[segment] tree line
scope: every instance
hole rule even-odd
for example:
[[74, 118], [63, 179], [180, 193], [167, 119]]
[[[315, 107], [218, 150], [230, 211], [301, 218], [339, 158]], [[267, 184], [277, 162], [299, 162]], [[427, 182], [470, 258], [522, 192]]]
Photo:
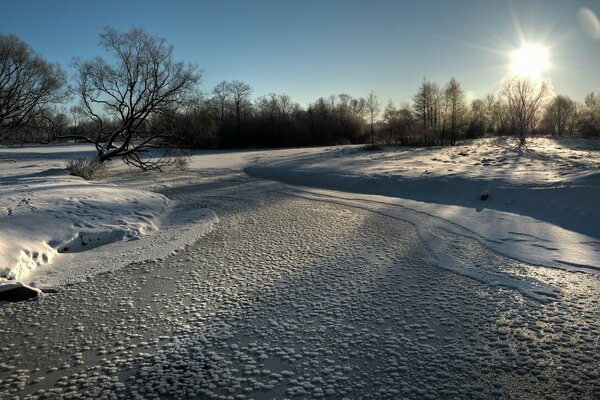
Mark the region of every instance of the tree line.
[[[27, 142], [59, 140], [79, 140], [91, 143], [97, 148], [99, 162], [118, 157], [133, 165], [145, 168], [159, 168], [169, 162], [169, 155], [178, 148], [278, 147], [367, 143], [393, 145], [454, 145], [462, 139], [498, 135], [517, 135], [524, 146], [528, 135], [538, 134], [600, 137], [600, 102], [598, 94], [590, 93], [581, 104], [563, 95], [555, 95], [549, 82], [514, 76], [505, 79], [498, 93], [470, 101], [458, 80], [452, 78], [444, 85], [424, 79], [410, 102], [395, 105], [390, 99], [383, 105], [374, 92], [358, 98], [345, 94], [321, 97], [303, 107], [285, 93], [255, 96], [252, 86], [237, 80], [222, 81], [208, 92], [200, 89], [201, 75], [197, 66], [173, 60], [173, 48], [165, 39], [136, 28], [124, 33], [108, 27], [100, 35], [100, 44], [110, 56], [74, 61], [75, 74], [69, 81], [63, 69], [39, 56], [24, 42], [14, 35], [0, 35], [0, 142]], [[167, 149], [166, 157], [148, 161], [143, 155], [156, 148]], [[79, 103], [68, 108], [64, 105], [71, 103], [75, 95]]]

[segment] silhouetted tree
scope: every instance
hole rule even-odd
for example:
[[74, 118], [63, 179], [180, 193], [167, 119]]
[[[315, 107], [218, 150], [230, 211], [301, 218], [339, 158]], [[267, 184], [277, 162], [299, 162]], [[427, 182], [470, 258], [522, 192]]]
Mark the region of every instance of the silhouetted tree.
[[0, 34], [0, 140], [12, 133], [25, 127], [31, 128], [35, 125], [50, 117], [49, 112], [52, 106], [65, 99], [66, 95], [65, 85], [66, 81], [65, 75], [58, 65], [51, 64], [38, 55], [24, 42], [14, 35], [6, 35]]
[[389, 99], [383, 111], [383, 118], [386, 128], [387, 134], [387, 138], [386, 143], [390, 145], [398, 144], [395, 139], [394, 130], [397, 111], [391, 99]]
[[526, 146], [526, 136], [535, 129], [541, 112], [544, 106], [551, 96], [552, 91], [549, 82], [541, 80], [537, 80], [527, 77], [522, 77], [514, 76], [506, 79], [503, 83], [501, 93], [507, 104], [507, 111], [511, 121], [520, 142], [520, 147]]
[[219, 121], [219, 127], [221, 136], [222, 136], [226, 125], [226, 118], [228, 110], [230, 106], [231, 98], [232, 95], [230, 86], [227, 81], [222, 81], [213, 88], [212, 93], [213, 94], [212, 101], [212, 105], [214, 106], [217, 117]]
[[577, 107], [575, 102], [566, 96], [558, 95], [547, 105], [543, 119], [543, 125], [547, 132], [553, 135], [563, 135], [567, 134], [572, 135], [574, 131], [577, 114]]
[[423, 80], [418, 92], [413, 98], [413, 108], [418, 120], [420, 121], [423, 134], [425, 137], [425, 142], [427, 145], [431, 145], [435, 144], [435, 134], [439, 127], [440, 117], [440, 102], [441, 104], [440, 90], [439, 86], [434, 82]]
[[194, 148], [213, 148], [217, 146], [218, 123], [218, 119], [214, 118], [214, 114], [209, 101], [205, 100], [200, 94], [194, 100], [187, 102], [185, 106], [178, 109], [171, 110], [155, 115], [152, 125], [154, 132], [163, 134], [168, 138], [169, 143], [185, 147]]
[[234, 80], [228, 84], [234, 109], [236, 121], [236, 127], [238, 136], [241, 130], [241, 124], [242, 114], [247, 110], [251, 108], [250, 97], [253, 91], [251, 87], [247, 84], [238, 80]]
[[377, 97], [372, 90], [368, 95], [365, 100], [365, 105], [366, 111], [370, 126], [371, 146], [374, 147], [374, 139], [375, 131], [374, 127], [375, 121], [378, 118], [381, 107]]
[[487, 112], [485, 101], [482, 99], [474, 99], [471, 103], [471, 117], [470, 138], [480, 138], [484, 136], [486, 132], [487, 128]]
[[594, 93], [590, 93], [586, 97], [583, 104], [580, 108], [580, 112], [578, 113], [577, 126], [577, 130], [580, 135], [584, 137], [600, 136], [600, 97]]
[[[152, 116], [177, 109], [195, 92], [200, 76], [195, 66], [173, 61], [173, 47], [167, 44], [165, 39], [151, 35], [140, 29], [133, 29], [127, 32], [121, 32], [107, 27], [101, 35], [100, 44], [115, 57], [113, 64], [100, 57], [87, 61], [76, 60], [75, 65], [78, 72], [76, 88], [81, 100], [81, 104], [86, 113], [94, 122], [96, 132], [93, 137], [87, 137], [88, 141], [94, 144], [98, 153], [98, 160], [102, 162], [115, 158], [121, 158], [127, 163], [143, 169], [161, 169], [174, 161], [170, 156], [172, 152], [164, 148], [164, 139], [168, 138], [168, 134], [153, 130], [151, 124]], [[148, 150], [160, 148], [164, 150], [158, 158], [143, 157]]]
[[458, 134], [460, 134], [464, 126], [467, 111], [465, 101], [465, 94], [459, 82], [455, 78], [451, 78], [444, 90], [445, 101], [450, 127], [450, 145], [454, 146], [456, 143], [456, 138]]

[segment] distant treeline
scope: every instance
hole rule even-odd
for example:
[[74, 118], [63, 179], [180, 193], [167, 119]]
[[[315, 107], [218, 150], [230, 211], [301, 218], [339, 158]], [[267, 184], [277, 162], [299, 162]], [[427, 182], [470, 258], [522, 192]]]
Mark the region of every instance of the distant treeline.
[[[102, 132], [129, 130], [136, 134], [135, 140], [152, 137], [171, 144], [194, 148], [275, 147], [368, 143], [392, 145], [455, 145], [458, 140], [495, 135], [516, 135], [524, 139], [526, 134], [600, 137], [600, 97], [591, 92], [582, 104], [562, 95], [555, 95], [547, 82], [535, 82], [530, 79], [506, 79], [497, 95], [468, 101], [460, 83], [453, 77], [445, 86], [424, 79], [411, 101], [396, 105], [390, 100], [382, 103], [373, 92], [364, 97], [356, 98], [346, 94], [318, 98], [304, 107], [285, 94], [269, 94], [255, 97], [252, 87], [240, 80], [223, 81], [206, 93], [194, 86], [200, 75], [185, 75], [186, 71], [178, 64], [167, 64], [184, 77], [189, 85], [185, 98], [181, 96], [133, 119], [119, 114], [133, 105], [113, 101], [105, 110], [89, 105], [90, 98], [100, 107], [105, 99], [110, 100], [119, 87], [102, 92], [99, 79], [104, 79], [107, 73], [94, 71], [112, 71], [110, 65], [91, 62], [78, 64], [79, 76], [73, 78], [83, 104], [67, 108], [72, 95], [67, 88], [66, 76], [57, 65], [47, 63], [16, 37], [0, 35], [0, 105], [0, 140], [7, 142], [44, 142], [60, 136], [75, 141], [79, 136], [89, 141]], [[138, 30], [123, 34], [109, 30], [104, 34], [105, 47], [124, 45], [123, 38], [133, 43], [141, 38], [155, 40], [151, 43], [170, 57], [171, 48], [163, 46], [163, 42]], [[15, 88], [17, 81], [10, 74], [17, 66], [32, 77], [21, 87]], [[127, 77], [129, 64], [121, 62], [122, 75]]]
[[[371, 132], [375, 143], [389, 145], [454, 145], [458, 140], [495, 135], [516, 135], [516, 131], [507, 101], [500, 96], [491, 95], [468, 102], [455, 79], [443, 88], [432, 82], [424, 81], [411, 102], [395, 105], [390, 99], [383, 107], [372, 94], [366, 98], [355, 98], [347, 94], [333, 95], [326, 98], [321, 97], [304, 108], [296, 103], [287, 94], [269, 94], [252, 99], [252, 87], [240, 81], [220, 82], [209, 96], [200, 96], [177, 109], [169, 110], [152, 117], [151, 126], [155, 133], [162, 133], [176, 143], [191, 148], [279, 147], [371, 143]], [[600, 137], [600, 101], [598, 95], [590, 93], [582, 104], [560, 94], [548, 101], [537, 117], [531, 133], [539, 135], [555, 135], [589, 137]], [[43, 118], [34, 125], [29, 125], [13, 132], [7, 139], [14, 142], [44, 142], [59, 134], [91, 136], [95, 129], [93, 121], [85, 119], [78, 106], [74, 106], [66, 112], [59, 108], [47, 110]], [[373, 132], [370, 122], [370, 114], [374, 114]]]

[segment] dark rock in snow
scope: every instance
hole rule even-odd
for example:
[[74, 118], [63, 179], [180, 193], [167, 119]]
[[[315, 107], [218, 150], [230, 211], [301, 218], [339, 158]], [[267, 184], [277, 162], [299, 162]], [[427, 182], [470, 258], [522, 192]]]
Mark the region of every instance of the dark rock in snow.
[[483, 191], [480, 195], [480, 200], [484, 201], [488, 200], [490, 195], [488, 191]]
[[37, 297], [42, 293], [41, 290], [27, 286], [19, 282], [12, 282], [8, 283], [4, 283], [0, 284], [0, 301], [9, 302], [13, 302], [26, 300]]

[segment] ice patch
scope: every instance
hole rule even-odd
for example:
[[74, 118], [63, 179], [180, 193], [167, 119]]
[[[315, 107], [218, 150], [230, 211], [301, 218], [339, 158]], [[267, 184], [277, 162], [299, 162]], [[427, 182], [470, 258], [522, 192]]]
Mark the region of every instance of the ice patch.
[[435, 259], [435, 263], [440, 267], [466, 277], [473, 279], [490, 286], [495, 287], [495, 286], [515, 289], [525, 296], [540, 301], [546, 301], [555, 299], [560, 297], [560, 291], [556, 288], [531, 278], [517, 278], [508, 276], [505, 274], [488, 271], [474, 266], [469, 266], [458, 257], [452, 254], [448, 243], [427, 229], [418, 228], [419, 235]]

